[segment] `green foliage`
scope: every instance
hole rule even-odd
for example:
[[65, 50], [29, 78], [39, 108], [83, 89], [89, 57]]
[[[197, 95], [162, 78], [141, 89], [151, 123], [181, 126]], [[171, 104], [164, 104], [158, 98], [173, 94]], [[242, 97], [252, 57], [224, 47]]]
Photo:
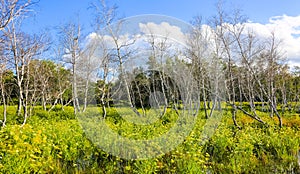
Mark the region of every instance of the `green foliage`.
[[[203, 141], [202, 136], [203, 126], [206, 121], [204, 113], [200, 112], [193, 130], [183, 143], [170, 152], [153, 159], [141, 160], [125, 160], [111, 155], [96, 147], [87, 137], [81, 126], [74, 116], [72, 107], [65, 107], [63, 111], [59, 105], [50, 112], [43, 111], [41, 107], [35, 107], [33, 116], [29, 118], [28, 123], [23, 128], [11, 121], [5, 128], [0, 129], [0, 173], [208, 173], [299, 173], [298, 157], [300, 148], [300, 139], [299, 126], [297, 122], [299, 115], [293, 113], [284, 117], [284, 127], [280, 129], [276, 126], [276, 121], [267, 114], [259, 113], [265, 120], [269, 119], [270, 126], [265, 126], [250, 119], [242, 113], [238, 113], [237, 121], [243, 125], [241, 130], [232, 126], [232, 121], [229, 113], [225, 113], [222, 121], [211, 139]], [[142, 126], [133, 124], [123, 119], [114, 108], [110, 108], [106, 120], [107, 125], [113, 130], [124, 136], [136, 139], [143, 139], [160, 135], [172, 127], [178, 116], [169, 110], [165, 116], [150, 125]], [[15, 118], [15, 107], [9, 107], [8, 118]], [[94, 107], [93, 110], [87, 110], [87, 118], [92, 113], [102, 110]], [[125, 113], [127, 108], [121, 108]], [[94, 119], [93, 116], [87, 119]]]
[[59, 106], [55, 106], [53, 110], [49, 112], [44, 110], [41, 109], [43, 108], [37, 109], [34, 112], [33, 118], [34, 117], [36, 116], [42, 119], [53, 120], [58, 120], [56, 121], [62, 120], [75, 119], [75, 114], [74, 116], [73, 108], [69, 106], [62, 109], [61, 106], [57, 105]]
[[1, 159], [0, 170], [5, 173], [27, 173], [36, 172], [41, 173], [58, 172], [62, 173], [64, 171], [77, 169], [83, 166], [86, 158], [89, 154], [92, 148], [90, 142], [86, 139], [84, 137], [76, 120], [72, 120], [56, 122], [51, 122], [44, 120], [36, 121], [21, 127], [17, 125], [7, 127], [1, 130], [0, 153]]
[[280, 129], [276, 126], [271, 126], [262, 128], [256, 127], [255, 123], [250, 124], [242, 129], [241, 130], [229, 127], [228, 125], [231, 120], [229, 119], [225, 119], [212, 138], [205, 146], [205, 152], [209, 153], [211, 158], [210, 163], [213, 172], [218, 173], [299, 173], [299, 167], [297, 155], [298, 155], [300, 148], [300, 135], [298, 131], [290, 127], [285, 127]]

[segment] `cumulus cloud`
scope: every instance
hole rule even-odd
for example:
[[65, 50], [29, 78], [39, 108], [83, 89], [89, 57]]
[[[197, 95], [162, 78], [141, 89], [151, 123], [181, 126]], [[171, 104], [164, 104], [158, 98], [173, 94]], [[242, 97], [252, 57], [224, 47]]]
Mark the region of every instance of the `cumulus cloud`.
[[[269, 38], [272, 32], [274, 33], [276, 38], [282, 41], [281, 46], [281, 50], [284, 51], [290, 65], [300, 65], [300, 16], [291, 16], [284, 15], [280, 16], [275, 16], [270, 18], [268, 23], [264, 24], [259, 23], [251, 22], [246, 23], [246, 27], [254, 32], [258, 37], [265, 38]], [[173, 39], [181, 43], [185, 43], [186, 39], [186, 34], [182, 32], [180, 28], [176, 26], [173, 26], [166, 22], [163, 22], [159, 24], [154, 23], [150, 22], [145, 24], [140, 23], [139, 26], [141, 31], [145, 34], [153, 34], [153, 33]], [[209, 31], [210, 27], [206, 25], [203, 25], [204, 31]]]
[[[300, 16], [291, 16], [284, 15], [280, 16], [271, 17], [267, 23], [263, 24], [259, 23], [251, 22], [246, 23], [246, 27], [254, 32], [258, 37], [263, 38], [269, 38], [272, 32], [274, 32], [276, 38], [282, 41], [281, 50], [284, 51], [290, 65], [300, 65]], [[136, 40], [135, 47], [141, 47], [145, 46], [145, 40], [140, 39], [146, 36], [153, 35], [157, 38], [167, 38], [171, 40], [181, 44], [181, 46], [184, 46], [188, 37], [186, 32], [185, 34], [179, 26], [172, 25], [167, 22], [156, 23], [152, 22], [148, 22], [144, 23], [139, 23], [137, 27], [139, 28], [139, 33], [131, 33], [137, 38], [141, 38]], [[125, 44], [132, 36], [125, 34], [120, 36], [118, 40], [119, 44]], [[101, 39], [105, 40], [108, 47], [114, 45], [113, 40], [111, 36], [107, 35], [103, 35]], [[203, 31], [209, 36], [213, 34], [207, 31], [212, 31], [212, 27], [211, 29], [210, 26], [204, 24], [202, 27]], [[88, 37], [92, 40], [97, 38], [100, 36], [95, 33], [91, 33]]]
[[153, 35], [161, 37], [165, 37], [172, 40], [177, 42], [181, 44], [185, 44], [186, 42], [186, 35], [180, 30], [182, 29], [177, 26], [170, 25], [168, 22], [163, 22], [159, 24], [153, 23], [154, 22], [149, 22], [147, 23], [139, 23], [139, 27], [141, 32], [146, 35]]
[[268, 38], [266, 37], [270, 37], [271, 32], [274, 32], [275, 36], [282, 41], [282, 50], [284, 50], [289, 61], [290, 66], [291, 65], [300, 65], [300, 16], [291, 16], [284, 15], [280, 16], [277, 16], [270, 18], [268, 23], [264, 24], [250, 22], [246, 24], [247, 26], [248, 27], [252, 29], [258, 36]]
[[[138, 26], [138, 32], [134, 33], [129, 33], [118, 35], [117, 41], [119, 46], [122, 45], [126, 45], [134, 40], [135, 40], [134, 44], [129, 44], [132, 49], [141, 51], [146, 48], [149, 44], [149, 36], [153, 36], [157, 44], [167, 39], [166, 40], [165, 44], [168, 45], [171, 50], [173, 46], [179, 48], [185, 47], [187, 39], [187, 35], [182, 30], [179, 26], [173, 25], [167, 22], [156, 23], [152, 22], [147, 22], [145, 23], [138, 23], [137, 28]], [[86, 39], [88, 43], [96, 40], [101, 41], [105, 44], [107, 48], [114, 48], [115, 44], [112, 36], [105, 34], [101, 34], [93, 32], [88, 35]]]

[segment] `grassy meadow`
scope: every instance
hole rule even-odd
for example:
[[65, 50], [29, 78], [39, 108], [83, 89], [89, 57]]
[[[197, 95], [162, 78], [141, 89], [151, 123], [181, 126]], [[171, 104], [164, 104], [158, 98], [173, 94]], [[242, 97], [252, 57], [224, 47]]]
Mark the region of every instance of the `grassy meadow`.
[[[300, 173], [299, 163], [300, 159], [300, 118], [298, 113], [286, 112], [283, 117], [283, 127], [279, 129], [277, 118], [271, 118], [267, 112], [258, 112], [262, 119], [266, 120], [269, 125], [264, 125], [252, 119], [240, 112], [237, 113], [237, 120], [241, 128], [239, 129], [233, 125], [231, 117], [230, 108], [223, 108], [221, 121], [216, 127], [215, 131], [210, 139], [204, 140], [202, 136], [204, 126], [207, 120], [203, 110], [199, 112], [192, 130], [180, 145], [171, 151], [154, 158], [140, 160], [124, 159], [111, 155], [100, 148], [90, 139], [80, 121], [85, 121], [87, 125], [95, 126], [94, 122], [97, 117], [93, 117], [79, 120], [73, 113], [73, 107], [67, 107], [63, 110], [58, 106], [50, 112], [46, 112], [40, 107], [36, 107], [26, 126], [20, 127], [22, 119], [16, 116], [16, 107], [9, 105], [7, 126], [0, 129], [0, 173], [129, 173], [248, 173]], [[122, 136], [134, 139], [148, 139], [162, 135], [172, 128], [178, 119], [176, 113], [170, 110], [161, 118], [148, 118], [150, 124], [144, 125], [134, 124], [122, 118], [114, 108], [109, 108], [105, 122], [108, 127]], [[124, 113], [127, 110], [123, 108]]]

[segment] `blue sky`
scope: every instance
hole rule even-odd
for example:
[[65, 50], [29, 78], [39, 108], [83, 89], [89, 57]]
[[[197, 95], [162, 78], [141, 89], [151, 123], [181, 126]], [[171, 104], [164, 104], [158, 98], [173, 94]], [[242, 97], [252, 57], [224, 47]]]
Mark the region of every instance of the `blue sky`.
[[[215, 8], [216, 0], [112, 0], [107, 2], [110, 4], [116, 4], [118, 7], [118, 12], [121, 17], [128, 17], [143, 14], [162, 14], [178, 18], [187, 22], [191, 21], [194, 16], [199, 15], [206, 19], [213, 15], [216, 11]], [[92, 11], [89, 7], [92, 0], [40, 0], [40, 3], [35, 8], [35, 17], [28, 23], [24, 26], [26, 30], [36, 32], [41, 29], [54, 27], [60, 24], [77, 18], [77, 14], [79, 14], [80, 20], [84, 25], [87, 30], [89, 29], [93, 18], [92, 15]], [[251, 21], [262, 23], [267, 23], [269, 19], [274, 16], [279, 16], [285, 14], [289, 16], [295, 16], [300, 15], [300, 0], [227, 0], [225, 3], [227, 9], [238, 8], [242, 9], [245, 15], [247, 15]]]
[[[277, 30], [278, 36], [284, 42], [283, 46], [290, 64], [296, 64], [300, 67], [300, 0], [224, 0], [225, 4], [225, 10], [241, 9], [243, 14], [247, 16], [250, 21], [249, 26], [253, 27], [257, 34], [266, 37], [274, 27]], [[50, 29], [54, 39], [56, 32], [54, 28], [60, 25], [79, 18], [80, 22], [83, 26], [83, 32], [87, 34], [92, 33], [93, 17], [93, 10], [89, 8], [91, 4], [94, 0], [40, 0], [39, 4], [34, 7], [34, 17], [26, 20], [23, 26], [24, 30], [30, 33], [36, 33], [45, 29]], [[156, 14], [165, 15], [177, 18], [186, 22], [190, 22], [194, 16], [199, 15], [203, 17], [204, 21], [216, 13], [216, 10], [215, 6], [218, 0], [111, 0], [106, 2], [110, 5], [114, 4], [118, 6], [118, 13], [119, 17], [129, 17], [146, 14]]]

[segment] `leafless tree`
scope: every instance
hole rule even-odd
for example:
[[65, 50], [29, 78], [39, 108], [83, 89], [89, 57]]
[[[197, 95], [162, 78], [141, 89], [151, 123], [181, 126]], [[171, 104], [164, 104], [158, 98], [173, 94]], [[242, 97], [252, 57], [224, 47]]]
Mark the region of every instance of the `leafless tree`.
[[[158, 90], [161, 92], [163, 99], [163, 110], [160, 116], [164, 116], [167, 110], [168, 104], [168, 99], [167, 94], [166, 87], [170, 89], [170, 86], [168, 85], [166, 65], [166, 60], [172, 56], [169, 52], [169, 50], [171, 46], [170, 40], [168, 37], [168, 33], [166, 30], [165, 36], [161, 36], [159, 37], [152, 32], [150, 27], [148, 29], [150, 34], [147, 35], [146, 43], [147, 41], [150, 47], [150, 53], [149, 57], [151, 60], [149, 61], [150, 69], [152, 69], [152, 68], [158, 72], [159, 80], [158, 82], [161, 84], [152, 85], [154, 89], [149, 89], [152, 90], [155, 94]], [[156, 95], [154, 95], [154, 99], [157, 101], [158, 107], [160, 107], [159, 103], [157, 100]], [[154, 80], [152, 83], [155, 84], [155, 78], [151, 79]], [[156, 86], [160, 86], [160, 89], [155, 89], [158, 87]]]
[[236, 118], [237, 107], [235, 103], [236, 103], [236, 90], [235, 86], [236, 82], [234, 74], [234, 68], [236, 61], [232, 53], [232, 47], [234, 44], [234, 39], [230, 33], [228, 31], [231, 25], [228, 22], [228, 15], [222, 8], [222, 4], [218, 4], [217, 9], [217, 16], [214, 17], [212, 21], [212, 27], [214, 28], [215, 32], [216, 45], [220, 48], [217, 49], [220, 50], [220, 56], [225, 64], [226, 68], [226, 70], [225, 74], [227, 78], [226, 83], [225, 81], [226, 86], [228, 101], [232, 107], [232, 119], [234, 123], [237, 127], [239, 127], [237, 123]]
[[[226, 68], [225, 73], [227, 77], [226, 84], [228, 103], [233, 107], [232, 116], [234, 124], [239, 127], [236, 120], [236, 113], [238, 109], [246, 115], [264, 124], [266, 123], [257, 115], [255, 104], [256, 100], [255, 97], [261, 94], [264, 96], [260, 98], [268, 98], [272, 112], [274, 111], [282, 127], [281, 118], [276, 109], [276, 104], [274, 82], [273, 78], [275, 71], [271, 71], [272, 75], [268, 80], [272, 81], [269, 86], [270, 92], [267, 92], [263, 83], [258, 77], [259, 72], [256, 66], [259, 64], [259, 58], [263, 55], [269, 55], [269, 61], [273, 63], [278, 62], [275, 57], [279, 56], [275, 41], [274, 35], [271, 36], [269, 47], [265, 47], [262, 41], [259, 42], [250, 28], [246, 28], [245, 18], [241, 15], [239, 11], [234, 11], [233, 15], [229, 15], [222, 10], [221, 6], [219, 6], [218, 15], [214, 18], [213, 27], [215, 31], [216, 38], [216, 42], [221, 51], [221, 56]], [[246, 99], [250, 104], [251, 112], [246, 111], [241, 105], [237, 105], [237, 99], [243, 100]]]
[[23, 125], [25, 124], [28, 116], [28, 108], [27, 108], [29, 100], [29, 92], [30, 78], [29, 74], [30, 70], [29, 65], [36, 55], [40, 54], [43, 49], [45, 48], [44, 35], [37, 35], [31, 36], [21, 32], [20, 33], [13, 22], [12, 24], [5, 33], [7, 42], [8, 41], [6, 49], [10, 57], [10, 61], [15, 70], [19, 96], [19, 100], [17, 112], [19, 116], [23, 107], [24, 120]]
[[6, 96], [5, 92], [6, 94], [5, 85], [6, 85], [5, 82], [5, 75], [7, 70], [6, 65], [7, 67], [7, 60], [3, 57], [5, 56], [1, 56], [0, 59], [0, 87], [2, 100], [3, 108], [3, 117], [2, 126], [5, 127], [7, 118], [7, 105]]
[[[120, 85], [125, 89], [124, 93], [126, 96], [127, 104], [137, 115], [141, 115], [134, 106], [130, 92], [130, 85], [128, 80], [129, 78], [126, 74], [126, 69], [124, 63], [131, 57], [134, 52], [131, 47], [135, 43], [136, 39], [134, 38], [125, 38], [122, 34], [123, 20], [116, 21], [116, 6], [111, 6], [113, 7], [108, 6], [104, 0], [100, 0], [96, 2], [98, 3], [91, 4], [95, 12], [95, 16], [97, 25], [97, 30], [100, 34], [108, 36], [111, 40], [107, 42], [111, 42], [109, 54], [112, 61], [118, 64], [118, 69], [120, 80]], [[123, 92], [118, 91], [122, 94]]]
[[266, 80], [268, 85], [264, 87], [262, 83], [258, 83], [262, 89], [263, 92], [265, 96], [267, 96], [268, 101], [270, 110], [270, 114], [271, 118], [275, 114], [279, 121], [279, 126], [282, 127], [282, 119], [277, 109], [277, 103], [276, 94], [275, 94], [277, 89], [276, 84], [276, 80], [275, 78], [280, 66], [283, 56], [281, 51], [280, 50], [281, 41], [277, 39], [274, 32], [271, 32], [271, 35], [268, 39], [266, 43], [266, 47], [260, 58], [263, 60], [261, 61], [266, 61], [267, 63], [266, 68], [267, 72]]
[[[7, 45], [9, 41], [7, 41], [7, 33], [14, 29], [14, 25], [10, 24], [13, 23], [23, 16], [29, 11], [30, 11], [29, 7], [36, 3], [36, 2], [29, 0], [0, 0], [0, 10], [1, 8], [0, 15], [0, 43], [6, 45]], [[5, 107], [4, 112], [5, 120], [3, 124], [4, 125], [5, 125], [6, 117], [6, 110], [5, 99], [3, 99], [3, 100]], [[4, 97], [4, 90], [2, 90], [2, 97]], [[19, 103], [19, 108], [18, 113], [20, 113], [20, 100]], [[2, 64], [4, 65], [0, 68], [5, 68], [5, 64]], [[4, 86], [2, 83], [2, 87], [4, 88]], [[5, 47], [4, 45], [3, 48]], [[5, 50], [0, 50], [3, 51]]]
[[78, 68], [78, 73], [80, 78], [84, 81], [83, 98], [83, 107], [82, 112], [84, 112], [86, 110], [88, 102], [88, 94], [90, 86], [90, 82], [96, 78], [96, 71], [99, 66], [98, 65], [98, 61], [96, 55], [96, 50], [99, 49], [99, 39], [91, 38], [93, 39], [90, 39], [85, 47], [82, 52], [78, 61], [78, 63], [80, 66]]
[[26, 12], [30, 11], [29, 7], [35, 3], [37, 3], [36, 2], [29, 0], [0, 0], [0, 10], [1, 8], [0, 17], [0, 31], [4, 30], [13, 20], [25, 14], [26, 14]]
[[[191, 33], [190, 32], [190, 37], [188, 43], [188, 54], [191, 60], [191, 64], [195, 78], [198, 84], [197, 86], [201, 91], [199, 98], [203, 101], [203, 105], [206, 118], [211, 117], [213, 113], [217, 105], [219, 110], [221, 106], [219, 96], [220, 95], [221, 83], [223, 72], [220, 71], [221, 63], [219, 59], [220, 53], [219, 49], [217, 42], [213, 42], [214, 35], [211, 27], [202, 24], [202, 17], [195, 17], [193, 24], [193, 29]], [[212, 106], [209, 105], [212, 103]]]
[[60, 28], [60, 42], [64, 51], [63, 57], [63, 61], [70, 65], [71, 65], [72, 79], [72, 98], [74, 109], [74, 113], [80, 112], [80, 106], [78, 96], [78, 66], [81, 66], [79, 65], [78, 64], [79, 60], [82, 53], [81, 43], [82, 39], [81, 30], [81, 26], [78, 22], [78, 24], [72, 23], [70, 23]]
[[99, 72], [97, 75], [97, 76], [101, 81], [99, 85], [98, 83], [97, 89], [100, 93], [100, 99], [103, 117], [105, 119], [107, 114], [106, 105], [110, 106], [109, 105], [109, 101], [110, 95], [109, 90], [110, 92], [111, 85], [110, 85], [114, 79], [113, 78], [109, 78], [109, 76], [113, 77], [115, 76], [113, 71], [110, 70], [113, 68], [113, 67], [111, 63], [111, 57], [109, 53], [109, 50], [105, 42], [101, 36], [98, 37], [100, 37], [98, 41], [99, 45], [98, 49], [99, 48], [101, 50], [98, 56], [100, 57]]

